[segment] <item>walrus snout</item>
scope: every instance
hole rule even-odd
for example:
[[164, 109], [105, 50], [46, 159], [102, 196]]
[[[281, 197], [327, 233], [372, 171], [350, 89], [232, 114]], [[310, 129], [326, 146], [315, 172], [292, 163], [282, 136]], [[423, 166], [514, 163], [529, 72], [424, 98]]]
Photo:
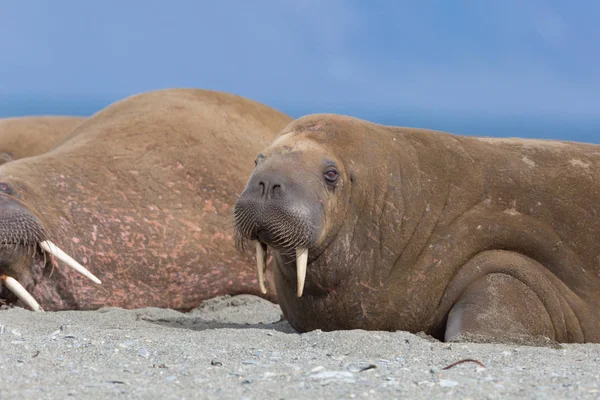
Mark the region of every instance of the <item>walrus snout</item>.
[[322, 211], [319, 201], [312, 198], [293, 178], [284, 174], [266, 173], [255, 173], [250, 179], [244, 191], [235, 204], [234, 215], [236, 229], [241, 238], [249, 240], [259, 241], [282, 252], [292, 251], [299, 247], [307, 248], [314, 244], [319, 230]]
[[[0, 183], [0, 242], [0, 276], [3, 286], [35, 311], [43, 311], [39, 304], [14, 276], [25, 282], [28, 286], [33, 284], [45, 264], [52, 259], [47, 255], [55, 257], [96, 283], [100, 285], [101, 281], [49, 240], [49, 233], [37, 216], [30, 211], [25, 204], [13, 197], [14, 192], [11, 186], [5, 183]], [[2, 294], [1, 298], [9, 298]]]
[[272, 174], [261, 174], [258, 179], [258, 186], [256, 189], [259, 191], [262, 198], [272, 199], [277, 198], [284, 198], [287, 187], [286, 180], [281, 174], [276, 175]]
[[301, 184], [302, 177], [285, 170], [265, 169], [258, 169], [251, 177], [244, 191], [240, 196], [234, 207], [234, 216], [236, 232], [238, 237], [237, 244], [243, 246], [244, 240], [256, 241], [257, 266], [261, 291], [265, 294], [264, 277], [266, 266], [267, 248], [271, 247], [278, 252], [296, 258], [296, 270], [298, 282], [298, 296], [302, 296], [308, 257], [308, 249], [314, 245], [321, 229], [323, 213], [322, 203], [318, 201], [314, 194], [306, 191], [305, 186]]
[[2, 194], [0, 197], [0, 246], [15, 245], [19, 245], [27, 247], [34, 246], [48, 238], [48, 234], [39, 219], [34, 215], [23, 205], [8, 195]]

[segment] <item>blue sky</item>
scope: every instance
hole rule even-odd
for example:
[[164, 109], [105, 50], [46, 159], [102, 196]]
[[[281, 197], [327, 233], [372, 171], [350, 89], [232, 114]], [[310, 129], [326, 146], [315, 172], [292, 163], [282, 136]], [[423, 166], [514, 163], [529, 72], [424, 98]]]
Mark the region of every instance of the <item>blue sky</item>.
[[378, 122], [449, 130], [459, 133], [504, 136], [529, 136], [600, 142], [600, 2], [591, 0], [568, 1], [521, 0], [385, 1], [291, 0], [213, 1], [191, 0], [100, 0], [4, 0], [0, 1], [0, 116], [42, 113], [89, 114], [111, 102], [131, 94], [166, 87], [200, 87], [236, 93], [271, 105], [294, 116], [322, 111], [350, 114]]

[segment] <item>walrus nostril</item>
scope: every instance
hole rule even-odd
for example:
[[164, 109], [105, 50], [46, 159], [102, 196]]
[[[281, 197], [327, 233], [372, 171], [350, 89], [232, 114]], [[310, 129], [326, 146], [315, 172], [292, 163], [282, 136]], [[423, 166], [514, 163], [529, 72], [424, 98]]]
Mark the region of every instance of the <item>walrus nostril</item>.
[[284, 187], [281, 182], [273, 181], [275, 182], [269, 181], [259, 181], [258, 185], [259, 185], [261, 197], [265, 197], [270, 198], [281, 195], [284, 191]]
[[278, 179], [274, 179], [267, 183], [266, 196], [269, 198], [274, 199], [272, 198], [277, 198], [282, 196], [285, 190], [285, 186], [282, 181]]

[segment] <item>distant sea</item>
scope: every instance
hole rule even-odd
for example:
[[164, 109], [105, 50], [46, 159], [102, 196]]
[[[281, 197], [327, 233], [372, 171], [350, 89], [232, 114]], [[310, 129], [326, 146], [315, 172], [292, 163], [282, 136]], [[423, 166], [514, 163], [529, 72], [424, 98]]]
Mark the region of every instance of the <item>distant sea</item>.
[[[354, 116], [381, 124], [435, 129], [459, 134], [498, 137], [515, 137], [553, 139], [595, 143], [600, 144], [600, 116], [553, 115], [511, 114], [502, 115], [459, 112], [447, 112], [436, 110], [382, 109], [351, 107], [336, 105], [325, 107], [296, 106], [287, 104], [281, 106], [271, 103], [269, 105], [294, 117], [319, 112], [330, 112]], [[32, 99], [0, 99], [0, 117], [7, 117], [31, 115], [69, 115], [90, 116], [115, 100], [91, 99], [78, 100]]]

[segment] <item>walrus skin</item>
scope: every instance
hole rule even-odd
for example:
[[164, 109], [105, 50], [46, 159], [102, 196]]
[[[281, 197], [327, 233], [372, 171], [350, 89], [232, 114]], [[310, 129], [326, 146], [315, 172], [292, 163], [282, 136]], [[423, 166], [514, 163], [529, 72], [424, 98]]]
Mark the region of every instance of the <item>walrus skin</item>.
[[[310, 115], [294, 121], [256, 159], [257, 165], [234, 209], [239, 242], [257, 240], [274, 255], [276, 296], [286, 318], [298, 331], [352, 329], [421, 331], [445, 341], [516, 341], [548, 338], [560, 342], [600, 342], [600, 145], [553, 141], [467, 137], [437, 131], [384, 126], [349, 117], [333, 115]], [[308, 250], [308, 267], [301, 265]]]
[[[185, 310], [195, 307], [204, 299], [225, 294], [249, 293], [259, 295], [252, 256], [241, 256], [234, 246], [231, 210], [252, 169], [255, 154], [274, 139], [276, 135], [292, 118], [269, 107], [235, 95], [197, 89], [171, 89], [144, 93], [116, 102], [92, 116], [74, 131], [71, 139], [51, 151], [38, 156], [13, 161], [0, 166], [0, 240], [5, 245], [0, 253], [0, 274], [14, 278], [29, 291], [45, 310], [94, 309], [106, 306], [133, 308], [149, 306]], [[94, 284], [67, 268], [41, 249], [39, 243], [49, 239], [103, 281], [101, 285]], [[5, 289], [0, 295], [8, 303], [18, 303], [15, 297]]]
[[22, 117], [0, 118], [0, 164], [16, 159], [38, 155], [48, 151], [58, 144], [76, 127], [84, 121], [87, 117], [69, 116], [28, 116]]

